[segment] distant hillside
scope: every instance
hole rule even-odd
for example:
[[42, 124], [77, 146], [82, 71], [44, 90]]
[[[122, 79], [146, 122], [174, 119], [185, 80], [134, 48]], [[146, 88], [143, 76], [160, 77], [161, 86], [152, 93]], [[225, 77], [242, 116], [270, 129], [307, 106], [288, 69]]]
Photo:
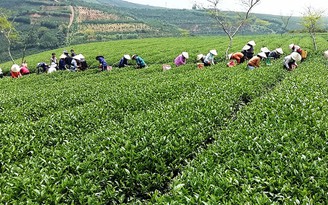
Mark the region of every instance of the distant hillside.
[[[188, 10], [168, 9], [148, 6], [127, 2], [120, 0], [82, 0], [78, 1], [64, 0], [13, 0], [0, 2], [0, 7], [11, 11], [10, 21], [14, 19], [15, 27], [20, 34], [20, 39], [16, 39], [12, 47], [14, 57], [21, 57], [23, 48], [26, 47], [29, 54], [55, 48], [89, 42], [114, 40], [121, 39], [133, 39], [151, 37], [159, 37], [199, 35], [220, 35], [224, 33], [218, 26], [216, 22], [204, 11], [196, 10]], [[282, 32], [282, 22], [279, 16], [257, 14], [252, 16], [249, 23], [241, 29], [241, 34], [269, 34]], [[6, 48], [8, 46], [4, 43], [0, 45], [0, 61], [9, 60]], [[299, 18], [293, 18], [290, 28], [294, 30], [300, 29]]]

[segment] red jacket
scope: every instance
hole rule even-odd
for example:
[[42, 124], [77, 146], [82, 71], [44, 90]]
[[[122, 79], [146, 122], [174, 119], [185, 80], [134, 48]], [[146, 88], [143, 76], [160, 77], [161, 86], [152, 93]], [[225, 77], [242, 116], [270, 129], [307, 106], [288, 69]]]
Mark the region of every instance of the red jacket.
[[11, 71], [11, 77], [14, 78], [18, 78], [22, 76], [20, 72], [15, 72]]

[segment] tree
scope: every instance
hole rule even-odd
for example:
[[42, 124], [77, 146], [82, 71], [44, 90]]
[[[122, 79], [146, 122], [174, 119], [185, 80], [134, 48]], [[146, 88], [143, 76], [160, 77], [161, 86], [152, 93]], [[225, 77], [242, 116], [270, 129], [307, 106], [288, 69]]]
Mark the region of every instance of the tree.
[[238, 12], [236, 18], [232, 18], [228, 16], [227, 15], [226, 13], [222, 12], [219, 8], [221, 0], [207, 0], [207, 1], [210, 5], [210, 6], [209, 10], [211, 15], [217, 22], [229, 39], [229, 45], [226, 51], [226, 56], [227, 58], [230, 48], [232, 47], [233, 41], [234, 36], [238, 33], [241, 27], [245, 24], [248, 19], [250, 15], [251, 10], [258, 4], [259, 4], [261, 0], [239, 0], [241, 4], [245, 9], [245, 12]]
[[283, 26], [281, 33], [281, 36], [289, 30], [287, 29], [291, 18], [292, 16], [292, 14], [288, 15], [290, 16], [281, 16], [281, 18]]
[[316, 34], [316, 32], [320, 30], [321, 28], [321, 22], [322, 16], [324, 12], [323, 10], [316, 10], [311, 7], [307, 7], [305, 12], [303, 14], [302, 20], [302, 24], [307, 31], [310, 35], [311, 36], [315, 52], [316, 50], [317, 52]]
[[3, 14], [1, 14], [0, 17], [0, 31], [3, 36], [4, 36], [7, 41], [8, 45], [8, 48], [7, 48], [9, 56], [12, 62], [15, 63], [15, 62], [12, 56], [11, 51], [12, 40], [16, 39], [17, 37], [17, 33], [13, 25], [15, 18], [13, 18], [12, 22], [9, 22], [7, 17]]

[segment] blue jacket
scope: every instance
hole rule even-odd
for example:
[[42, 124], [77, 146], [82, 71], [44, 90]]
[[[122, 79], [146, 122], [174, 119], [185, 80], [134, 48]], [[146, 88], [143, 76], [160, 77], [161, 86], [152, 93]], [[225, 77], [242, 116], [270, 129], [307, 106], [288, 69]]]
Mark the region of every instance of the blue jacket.
[[141, 57], [137, 56], [136, 59], [135, 59], [138, 66], [143, 67], [147, 64], [145, 62]]
[[128, 60], [126, 58], [122, 57], [119, 63], [118, 67], [120, 67], [118, 68], [126, 67], [124, 66], [128, 64]]
[[66, 62], [65, 64], [65, 59], [60, 59], [59, 62], [59, 70], [65, 70], [66, 68], [65, 69]]
[[97, 60], [99, 60], [99, 62], [102, 66], [103, 67], [107, 67], [107, 63], [105, 59], [101, 57]]

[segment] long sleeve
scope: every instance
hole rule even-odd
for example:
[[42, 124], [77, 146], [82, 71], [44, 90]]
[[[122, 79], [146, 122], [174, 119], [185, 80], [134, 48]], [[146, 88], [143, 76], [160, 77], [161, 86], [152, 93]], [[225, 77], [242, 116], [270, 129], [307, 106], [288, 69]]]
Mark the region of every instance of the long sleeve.
[[284, 65], [288, 70], [290, 68], [289, 64], [291, 60], [291, 57], [290, 56], [286, 56], [284, 59]]
[[178, 66], [186, 64], [186, 60], [184, 60], [182, 55], [179, 55], [174, 61], [175, 65]]
[[145, 62], [144, 61], [141, 57], [137, 57], [136, 60], [137, 65], [141, 66], [145, 66]]
[[214, 65], [214, 56], [210, 53], [208, 53], [204, 60], [204, 61], [206, 64], [210, 64]]

